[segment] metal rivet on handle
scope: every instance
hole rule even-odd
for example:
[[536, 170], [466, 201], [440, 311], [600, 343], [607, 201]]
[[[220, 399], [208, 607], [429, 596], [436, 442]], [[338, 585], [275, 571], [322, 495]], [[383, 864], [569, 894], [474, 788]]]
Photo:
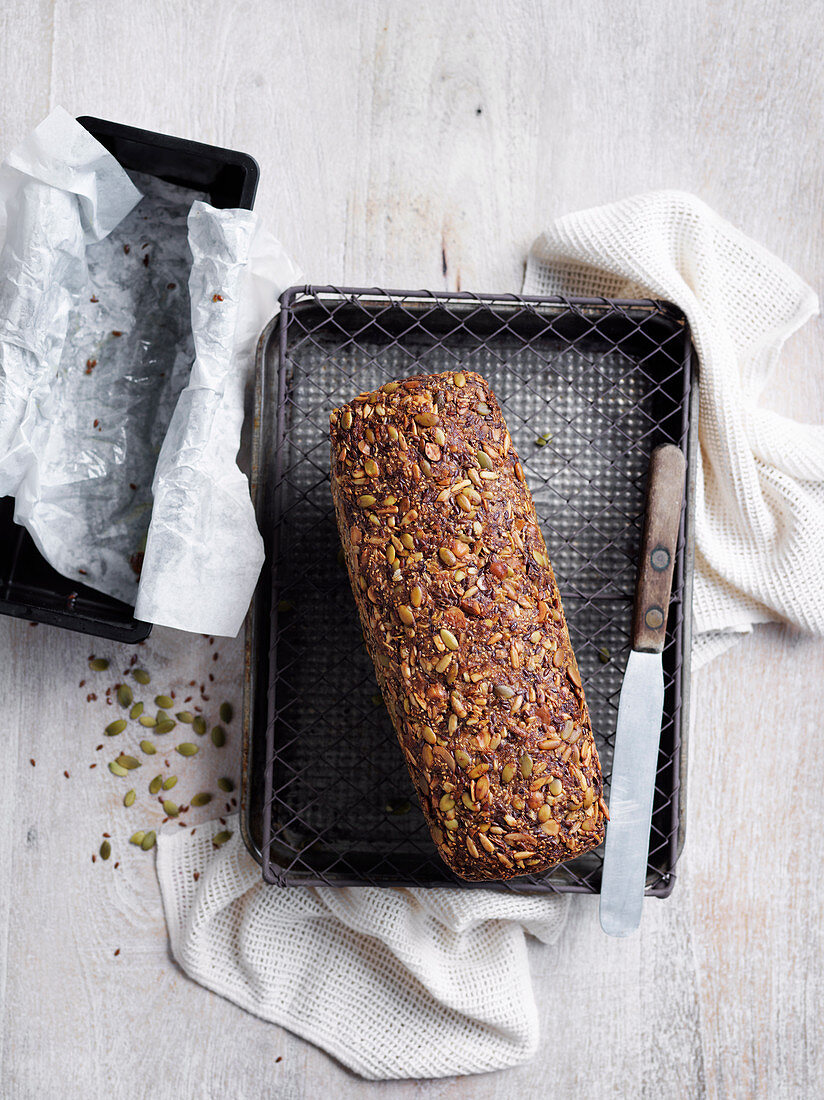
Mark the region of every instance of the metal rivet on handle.
[[645, 622], [648, 628], [655, 630], [660, 629], [664, 623], [664, 615], [661, 607], [651, 607], [645, 614]]
[[670, 565], [670, 552], [664, 546], [658, 546], [652, 552], [650, 556], [650, 561], [653, 568], [657, 571], [663, 571]]

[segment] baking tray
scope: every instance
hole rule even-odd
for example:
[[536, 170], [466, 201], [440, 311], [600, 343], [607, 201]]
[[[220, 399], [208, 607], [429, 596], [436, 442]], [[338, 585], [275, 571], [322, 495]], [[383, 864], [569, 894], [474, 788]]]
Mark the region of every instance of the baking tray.
[[[281, 299], [282, 310], [259, 340], [253, 451], [253, 494], [268, 557], [247, 623], [242, 811], [243, 836], [268, 882], [284, 885], [491, 885], [462, 883], [436, 855], [365, 650], [339, 544], [329, 487], [328, 413], [346, 400], [394, 378], [461, 367], [484, 374], [497, 395], [522, 461], [557, 576], [588, 701], [608, 794], [618, 699], [627, 656], [649, 453], [657, 443], [672, 442], [682, 447], [690, 464], [664, 655], [666, 694], [648, 863], [647, 894], [665, 896], [671, 891], [684, 831], [684, 766], [688, 711], [693, 507], [697, 420], [696, 361], [685, 316], [669, 303], [310, 287], [292, 288]], [[597, 850], [541, 875], [520, 877], [492, 887], [518, 893], [599, 892], [603, 851]]]
[[[8, 497], [0, 499], [0, 613], [124, 642], [138, 642], [149, 635], [152, 625], [134, 619], [132, 606], [59, 574], [42, 556], [28, 532], [14, 522], [14, 499]], [[183, 187], [206, 193], [212, 205], [219, 208], [252, 209], [259, 176], [257, 162], [247, 154], [172, 137], [84, 115], [77, 120], [128, 170], [144, 173]]]

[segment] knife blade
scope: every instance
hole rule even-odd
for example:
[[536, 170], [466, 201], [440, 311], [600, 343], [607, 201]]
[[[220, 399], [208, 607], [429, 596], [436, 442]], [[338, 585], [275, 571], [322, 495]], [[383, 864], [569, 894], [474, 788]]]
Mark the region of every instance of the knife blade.
[[634, 931], [640, 922], [645, 885], [655, 783], [664, 700], [663, 652], [683, 493], [686, 462], [680, 449], [672, 445], [657, 446], [650, 457], [644, 529], [635, 598], [632, 644], [621, 689], [616, 730], [609, 805], [610, 819], [606, 836], [599, 911], [601, 927], [608, 935], [622, 937]]

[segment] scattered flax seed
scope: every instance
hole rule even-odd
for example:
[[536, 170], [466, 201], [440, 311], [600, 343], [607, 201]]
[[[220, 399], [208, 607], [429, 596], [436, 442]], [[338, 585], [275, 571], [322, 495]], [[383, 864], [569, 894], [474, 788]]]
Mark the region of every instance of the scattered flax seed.
[[32, 767], [36, 766], [36, 762], [35, 759], [31, 758], [30, 759], [30, 763]]
[[97, 364], [97, 359], [91, 358], [86, 361], [85, 372], [86, 375], [90, 375]]
[[214, 302], [219, 302], [224, 300], [222, 296], [218, 294], [214, 294], [212, 300]]
[[[114, 951], [114, 956], [116, 957], [120, 955], [120, 948], [119, 948]], [[114, 865], [117, 866], [117, 865], [118, 864]]]
[[110, 334], [114, 337], [119, 337], [123, 335], [122, 331], [118, 330], [112, 330]]
[[70, 778], [70, 775], [68, 771], [66, 770], [65, 769], [63, 773], [66, 779]]
[[193, 877], [194, 881], [198, 881], [200, 876], [200, 874], [197, 870], [193, 872]]

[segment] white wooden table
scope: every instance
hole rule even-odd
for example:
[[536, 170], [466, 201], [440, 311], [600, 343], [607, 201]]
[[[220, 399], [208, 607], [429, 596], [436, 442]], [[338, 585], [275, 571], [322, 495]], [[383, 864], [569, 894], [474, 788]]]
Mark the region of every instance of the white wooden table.
[[[824, 29], [817, 4], [630, 0], [608, 4], [561, 2], [253, 2], [6, 0], [0, 11], [0, 146], [6, 152], [54, 106], [250, 151], [262, 165], [257, 207], [314, 282], [517, 290], [528, 245], [554, 215], [661, 185], [692, 190], [784, 258], [819, 290], [824, 267], [822, 122]], [[820, 952], [824, 644], [775, 627], [760, 630], [694, 678], [687, 845], [672, 898], [647, 902], [639, 935], [616, 943], [600, 935], [594, 899], [578, 898], [560, 945], [530, 947], [543, 1026], [543, 1050], [532, 1065], [482, 1078], [367, 1085], [307, 1043], [245, 1014], [186, 979], [170, 960], [152, 859], [124, 843], [134, 824], [103, 768], [89, 769], [113, 708], [86, 702], [87, 661], [92, 650], [125, 662], [130, 650], [3, 618], [0, 622], [0, 814], [0, 1095], [5, 1098], [399, 1097], [811, 1097], [824, 1095], [820, 1009], [824, 992]], [[214, 643], [158, 629], [139, 653], [160, 687], [214, 676], [210, 705], [237, 696], [242, 641]], [[805, 421], [824, 415], [821, 321], [813, 321], [795, 340], [764, 401]], [[239, 736], [233, 726], [226, 749], [205, 751], [186, 767], [180, 800], [221, 774], [238, 775]], [[585, 1006], [572, 1005], [563, 992], [585, 965], [593, 980]], [[90, 862], [104, 830], [112, 833], [113, 859]]]

